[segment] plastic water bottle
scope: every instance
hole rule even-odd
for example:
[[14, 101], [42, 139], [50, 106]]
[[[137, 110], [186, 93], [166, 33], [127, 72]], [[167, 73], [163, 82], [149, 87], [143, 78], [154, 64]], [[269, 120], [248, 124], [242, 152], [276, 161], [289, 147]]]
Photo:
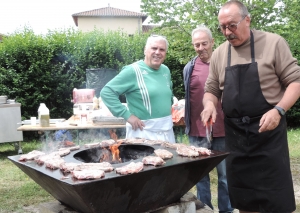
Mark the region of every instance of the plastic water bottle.
[[49, 110], [44, 103], [40, 103], [40, 105], [38, 109], [38, 115], [39, 125], [42, 127], [49, 127], [50, 125], [50, 115]]
[[79, 112], [79, 106], [76, 102], [73, 106], [73, 114], [74, 116], [78, 116]]
[[88, 117], [87, 119], [87, 114], [86, 105], [84, 105], [83, 104], [82, 109], [80, 113], [80, 117], [81, 123], [82, 125], [86, 125], [87, 123]]
[[93, 102], [93, 110], [98, 110], [99, 108], [99, 102], [97, 97], [95, 96], [94, 95]]
[[100, 109], [102, 109], [102, 100], [100, 96], [98, 100], [99, 108]]

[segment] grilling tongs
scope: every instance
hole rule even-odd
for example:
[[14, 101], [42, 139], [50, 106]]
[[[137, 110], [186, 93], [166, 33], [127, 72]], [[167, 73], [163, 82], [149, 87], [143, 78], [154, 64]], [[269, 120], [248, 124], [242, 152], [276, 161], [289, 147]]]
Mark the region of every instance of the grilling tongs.
[[211, 142], [212, 140], [212, 127], [213, 121], [212, 123], [212, 118], [208, 118], [210, 119], [206, 122], [206, 135], [208, 142]]

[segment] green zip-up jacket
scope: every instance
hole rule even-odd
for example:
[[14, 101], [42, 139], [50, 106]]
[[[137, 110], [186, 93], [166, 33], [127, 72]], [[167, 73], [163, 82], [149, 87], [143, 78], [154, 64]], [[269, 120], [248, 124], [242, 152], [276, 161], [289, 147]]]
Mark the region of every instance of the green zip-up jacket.
[[[100, 93], [101, 99], [115, 117], [123, 117], [126, 121], [132, 114], [142, 120], [145, 120], [164, 117], [171, 115], [171, 107], [173, 102], [172, 85], [171, 76], [169, 68], [162, 64], [158, 70], [153, 69], [146, 65], [143, 60], [141, 60], [130, 65], [125, 66], [117, 76], [116, 76], [103, 87]], [[125, 94], [128, 109], [120, 103], [119, 96], [119, 95]]]

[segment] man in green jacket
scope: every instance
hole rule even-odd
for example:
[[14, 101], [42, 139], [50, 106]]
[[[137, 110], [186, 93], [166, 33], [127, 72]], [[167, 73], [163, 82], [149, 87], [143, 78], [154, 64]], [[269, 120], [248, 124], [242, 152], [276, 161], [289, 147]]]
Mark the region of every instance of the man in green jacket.
[[[145, 58], [132, 64], [125, 66], [117, 76], [115, 77], [102, 88], [100, 95], [104, 103], [115, 117], [122, 117], [127, 121], [126, 126], [126, 138], [132, 138], [137, 137], [152, 140], [161, 140], [171, 142], [175, 142], [171, 112], [171, 110], [173, 99], [171, 75], [168, 67], [162, 64], [165, 60], [168, 47], [168, 42], [165, 37], [157, 35], [152, 35], [147, 40], [144, 50]], [[120, 103], [119, 96], [123, 94], [125, 95], [127, 103], [127, 107]]]

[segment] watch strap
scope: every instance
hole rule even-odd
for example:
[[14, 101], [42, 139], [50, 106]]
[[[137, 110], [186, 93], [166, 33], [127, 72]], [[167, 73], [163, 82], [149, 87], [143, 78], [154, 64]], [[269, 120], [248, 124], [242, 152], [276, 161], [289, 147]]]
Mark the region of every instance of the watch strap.
[[282, 108], [278, 106], [274, 106], [274, 108], [278, 111], [281, 116], [284, 116], [285, 114], [285, 110]]

